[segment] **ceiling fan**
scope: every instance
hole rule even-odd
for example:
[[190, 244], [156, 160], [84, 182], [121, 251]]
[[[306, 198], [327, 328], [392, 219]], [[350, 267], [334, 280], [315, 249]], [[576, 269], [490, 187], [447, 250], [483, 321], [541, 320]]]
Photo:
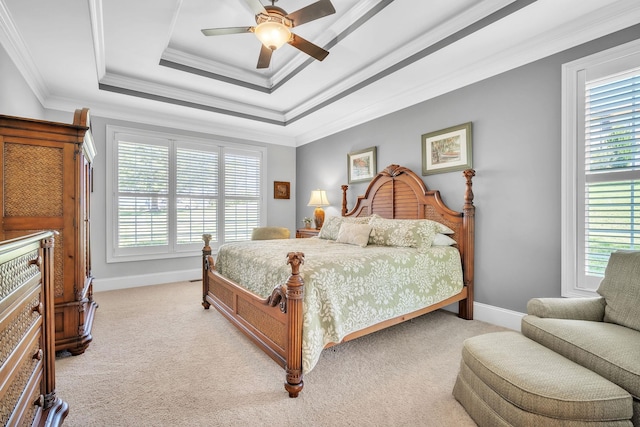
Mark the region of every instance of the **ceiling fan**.
[[257, 65], [258, 69], [269, 67], [270, 62], [273, 51], [287, 43], [318, 60], [321, 61], [330, 53], [324, 49], [291, 32], [292, 28], [335, 13], [335, 9], [330, 0], [320, 0], [296, 11], [289, 13], [274, 5], [277, 0], [271, 0], [271, 5], [264, 6], [259, 0], [244, 0], [255, 13], [256, 26], [246, 27], [234, 27], [202, 29], [202, 33], [206, 36], [212, 36], [243, 33], [254, 33], [262, 44]]

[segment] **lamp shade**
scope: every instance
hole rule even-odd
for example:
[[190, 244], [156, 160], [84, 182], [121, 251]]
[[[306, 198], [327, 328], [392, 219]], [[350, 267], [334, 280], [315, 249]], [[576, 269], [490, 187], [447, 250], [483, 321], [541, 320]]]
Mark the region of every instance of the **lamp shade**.
[[313, 190], [311, 193], [310, 200], [309, 198], [308, 206], [317, 206], [315, 207], [327, 206], [330, 204], [327, 197], [326, 192], [325, 190]]
[[268, 21], [258, 24], [254, 31], [256, 36], [261, 42], [265, 46], [274, 51], [290, 40], [291, 36], [290, 30], [284, 25], [278, 22]]

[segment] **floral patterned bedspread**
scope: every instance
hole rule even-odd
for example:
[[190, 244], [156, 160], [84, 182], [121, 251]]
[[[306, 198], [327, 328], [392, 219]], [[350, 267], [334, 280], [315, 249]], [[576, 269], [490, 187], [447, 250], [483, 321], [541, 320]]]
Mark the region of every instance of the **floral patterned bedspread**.
[[303, 306], [303, 372], [310, 372], [317, 362], [326, 343], [339, 342], [348, 334], [388, 319], [402, 315], [439, 302], [461, 291], [463, 284], [460, 256], [457, 248], [445, 246], [435, 246], [421, 252], [414, 248], [369, 245], [365, 248], [316, 238], [254, 241], [224, 244], [218, 251], [215, 268], [220, 274], [266, 299], [275, 287], [286, 282], [292, 271], [286, 263], [287, 252], [304, 252], [306, 262], [299, 269], [305, 284]]

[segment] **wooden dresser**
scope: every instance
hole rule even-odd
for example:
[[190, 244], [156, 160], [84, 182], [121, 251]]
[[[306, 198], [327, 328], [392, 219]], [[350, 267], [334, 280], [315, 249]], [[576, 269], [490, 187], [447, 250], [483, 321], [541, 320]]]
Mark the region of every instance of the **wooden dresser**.
[[7, 426], [58, 426], [68, 414], [68, 404], [56, 396], [55, 385], [55, 354], [53, 260], [54, 232], [48, 231], [0, 242], [0, 424]]
[[95, 149], [90, 129], [89, 109], [80, 109], [75, 112], [73, 124], [51, 122], [0, 115], [0, 166], [2, 171], [0, 186], [0, 205], [2, 213], [2, 231], [7, 239], [41, 230], [54, 230], [58, 233], [54, 261], [55, 324], [56, 350], [67, 350], [75, 355], [83, 353], [92, 340], [91, 329], [97, 303], [93, 299], [90, 251], [90, 212], [91, 166], [95, 153]]
[[320, 230], [311, 228], [304, 228], [302, 229], [297, 229], [296, 232], [296, 238], [308, 238], [316, 236], [318, 236]]

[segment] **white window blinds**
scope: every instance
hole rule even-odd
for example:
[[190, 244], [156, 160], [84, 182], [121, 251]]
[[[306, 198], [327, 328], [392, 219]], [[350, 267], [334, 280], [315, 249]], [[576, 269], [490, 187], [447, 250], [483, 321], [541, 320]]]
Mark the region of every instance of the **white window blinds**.
[[125, 140], [118, 142], [118, 176], [117, 185], [118, 199], [117, 203], [118, 247], [159, 246], [168, 244], [169, 153], [167, 146], [145, 143], [129, 142]]
[[585, 180], [585, 224], [584, 229], [585, 235], [584, 264], [586, 276], [602, 277], [611, 251], [640, 248], [640, 70], [634, 70], [622, 75], [587, 83], [585, 94], [585, 162], [584, 166]]
[[224, 208], [224, 216], [225, 220], [224, 235], [225, 241], [250, 240], [252, 229], [260, 225], [261, 182], [261, 158], [255, 153], [228, 150], [224, 156], [225, 167], [224, 178], [225, 197]]
[[110, 156], [113, 167], [111, 171], [108, 222], [113, 224], [113, 235], [108, 244], [108, 262], [161, 258], [192, 255], [199, 252], [203, 247], [202, 234], [212, 234], [211, 246], [216, 247], [227, 241], [248, 240], [254, 227], [261, 225], [264, 208], [264, 149], [259, 147], [245, 149], [233, 144], [195, 140], [184, 140], [149, 132], [107, 127], [114, 148]]
[[177, 245], [194, 244], [200, 244], [204, 232], [212, 234], [213, 240], [217, 240], [218, 194], [219, 153], [215, 152], [183, 148], [178, 147], [176, 158], [177, 165], [176, 172], [176, 203], [177, 225]]

